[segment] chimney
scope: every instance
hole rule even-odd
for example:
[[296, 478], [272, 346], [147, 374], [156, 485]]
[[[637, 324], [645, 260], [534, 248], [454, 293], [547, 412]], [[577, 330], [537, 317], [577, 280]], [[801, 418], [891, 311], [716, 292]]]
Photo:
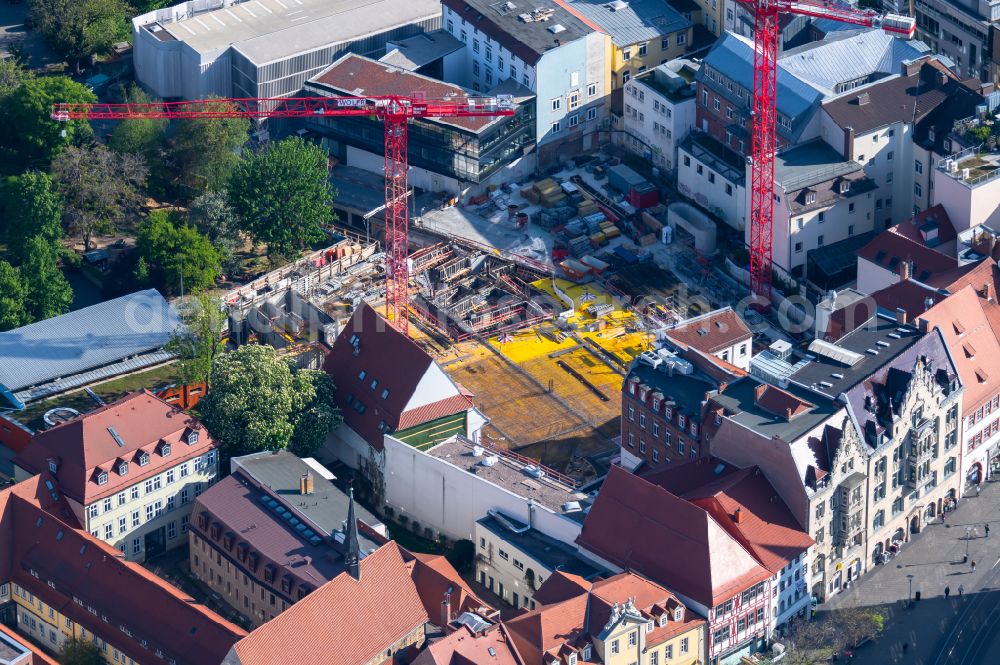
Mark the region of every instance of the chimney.
[[767, 384], [760, 384], [755, 387], [754, 394], [754, 400], [755, 402], [759, 401], [767, 389]]
[[720, 381], [719, 384], [718, 389], [718, 393], [724, 393], [728, 386], [728, 383], [724, 381]]
[[734, 520], [736, 524], [742, 524], [745, 520], [743, 513], [742, 508], [737, 508], [734, 514]]
[[855, 133], [852, 127], [844, 127], [844, 148], [843, 152], [846, 161], [853, 161], [854, 157], [854, 143]]
[[448, 591], [445, 592], [441, 605], [441, 627], [447, 627], [452, 622], [451, 595], [451, 591], [452, 587], [449, 587]]
[[793, 412], [792, 408], [785, 407], [785, 418], [787, 422], [790, 422], [792, 419]]
[[905, 260], [901, 262], [899, 272], [901, 281], [906, 281], [911, 279], [912, 268], [912, 264], [910, 260]]
[[992, 301], [992, 297], [990, 283], [986, 282], [983, 286], [983, 297], [988, 301]]
[[933, 307], [935, 303], [933, 297], [928, 296], [924, 302], [924, 311], [927, 311]]
[[903, 308], [900, 307], [896, 309], [896, 321], [901, 325], [906, 325], [908, 322], [908, 318], [907, 311]]
[[919, 318], [918, 323], [919, 329], [921, 333], [928, 333], [929, 327], [927, 320], [923, 318]]
[[310, 495], [314, 493], [314, 478], [311, 472], [308, 472], [300, 476], [300, 483], [299, 487], [300, 495]]

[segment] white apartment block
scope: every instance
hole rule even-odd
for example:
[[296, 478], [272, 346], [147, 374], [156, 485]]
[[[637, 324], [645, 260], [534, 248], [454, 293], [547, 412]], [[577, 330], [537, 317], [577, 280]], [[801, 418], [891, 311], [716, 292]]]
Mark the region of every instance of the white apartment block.
[[624, 85], [624, 145], [632, 152], [643, 157], [665, 173], [673, 176], [677, 163], [678, 145], [694, 127], [696, 121], [695, 86], [692, 80], [700, 65], [685, 59], [677, 59], [664, 64], [631, 79]]

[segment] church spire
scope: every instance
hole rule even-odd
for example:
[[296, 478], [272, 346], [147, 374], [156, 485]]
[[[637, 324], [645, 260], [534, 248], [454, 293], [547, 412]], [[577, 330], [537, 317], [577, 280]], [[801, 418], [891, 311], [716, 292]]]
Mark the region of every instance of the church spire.
[[347, 545], [347, 553], [345, 557], [345, 563], [349, 574], [357, 580], [360, 580], [360, 547], [356, 516], [355, 511], [353, 488], [349, 488], [349, 504], [345, 537]]

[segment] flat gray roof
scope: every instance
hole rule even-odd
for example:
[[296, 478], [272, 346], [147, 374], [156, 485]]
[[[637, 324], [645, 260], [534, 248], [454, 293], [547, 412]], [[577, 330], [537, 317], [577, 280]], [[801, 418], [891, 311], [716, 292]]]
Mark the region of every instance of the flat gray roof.
[[569, 0], [569, 6], [598, 25], [609, 34], [613, 42], [619, 47], [655, 40], [691, 26], [692, 22], [663, 0], [625, 0], [612, 9], [615, 0]]
[[505, 515], [500, 520], [492, 514], [477, 521], [479, 524], [506, 542], [547, 567], [551, 571], [561, 571], [591, 580], [605, 572], [595, 566], [585, 559], [572, 547], [518, 521]]
[[440, 3], [436, 0], [250, 0], [236, 4], [195, 14], [182, 20], [161, 25], [176, 39], [184, 42], [200, 54], [233, 46], [254, 63], [262, 64], [296, 54], [355, 39], [440, 15]]
[[791, 443], [841, 409], [840, 405], [827, 397], [801, 388], [793, 384], [781, 389], [795, 397], [813, 405], [805, 411], [795, 416], [789, 421], [785, 418], [769, 412], [757, 405], [755, 399], [755, 388], [763, 382], [753, 377], [745, 377], [729, 385], [725, 392], [713, 397], [713, 401], [725, 408], [731, 420], [755, 432], [761, 436], [770, 439], [776, 436], [787, 443]]
[[[315, 469], [297, 456], [285, 450], [273, 454], [269, 452], [258, 453], [234, 459], [242, 471], [257, 482], [269, 488], [271, 494], [281, 500], [287, 508], [305, 518], [328, 536], [342, 529], [347, 519], [349, 502], [349, 497], [329, 480], [319, 475]], [[381, 525], [380, 520], [355, 502], [356, 518], [375, 529]], [[312, 473], [314, 481], [314, 491], [305, 497], [299, 493], [301, 475]], [[367, 552], [377, 549], [378, 544], [361, 533], [359, 538], [362, 551]]]
[[836, 150], [820, 139], [815, 139], [776, 154], [774, 162], [774, 181], [782, 185], [786, 191], [796, 190], [860, 171], [864, 168], [858, 162], [844, 159]]
[[537, 478], [530, 476], [525, 470], [527, 464], [503, 455], [498, 455], [498, 460], [493, 466], [484, 466], [480, 463], [492, 452], [486, 450], [482, 456], [473, 455], [474, 445], [467, 440], [455, 437], [426, 450], [427, 454], [447, 462], [508, 490], [519, 496], [532, 499], [551, 510], [582, 523], [586, 513], [582, 510], [568, 513], [562, 509], [563, 504], [574, 501], [580, 502], [583, 509], [587, 496], [573, 488], [548, 476]]
[[394, 41], [396, 48], [389, 50], [379, 61], [408, 70], [413, 71], [464, 47], [462, 42], [443, 30], [438, 30], [427, 33], [422, 33], [406, 39]]
[[159, 352], [181, 325], [178, 315], [166, 300], [153, 288], [111, 300], [9, 331], [0, 333], [0, 396], [5, 390], [13, 393], [55, 381], [68, 385], [68, 378], [87, 372], [95, 375], [89, 381], [102, 379], [102, 371], [117, 364], [126, 372], [169, 359], [170, 355]]

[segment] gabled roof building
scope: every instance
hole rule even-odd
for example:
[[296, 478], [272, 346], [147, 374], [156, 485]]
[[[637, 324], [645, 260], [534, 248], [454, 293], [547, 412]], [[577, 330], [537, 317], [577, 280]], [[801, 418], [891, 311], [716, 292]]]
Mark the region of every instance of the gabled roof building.
[[14, 461], [16, 479], [22, 480], [39, 473], [49, 473], [58, 480], [62, 492], [76, 519], [86, 531], [116, 547], [131, 560], [141, 560], [185, 543], [192, 501], [218, 477], [218, 444], [195, 418], [146, 391], [133, 393], [118, 401], [40, 433]]
[[[385, 436], [389, 435], [412, 446], [425, 448], [455, 435], [476, 439], [486, 419], [473, 405], [472, 396], [445, 373], [432, 358], [404, 334], [392, 327], [368, 304], [362, 303], [337, 338], [323, 366], [335, 384], [335, 402], [344, 416], [344, 426], [333, 432], [324, 449], [325, 454], [342, 460], [353, 468], [368, 468], [370, 461], [382, 458]], [[381, 471], [370, 469], [373, 477], [381, 485]]]
[[56, 477], [44, 472], [0, 492], [0, 586], [7, 594], [0, 601], [11, 604], [17, 631], [53, 653], [72, 638], [95, 642], [107, 662], [161, 662], [170, 665], [219, 665], [232, 645], [247, 634], [241, 629], [202, 606], [193, 599], [139, 565], [126, 560], [116, 549], [82, 531]]

